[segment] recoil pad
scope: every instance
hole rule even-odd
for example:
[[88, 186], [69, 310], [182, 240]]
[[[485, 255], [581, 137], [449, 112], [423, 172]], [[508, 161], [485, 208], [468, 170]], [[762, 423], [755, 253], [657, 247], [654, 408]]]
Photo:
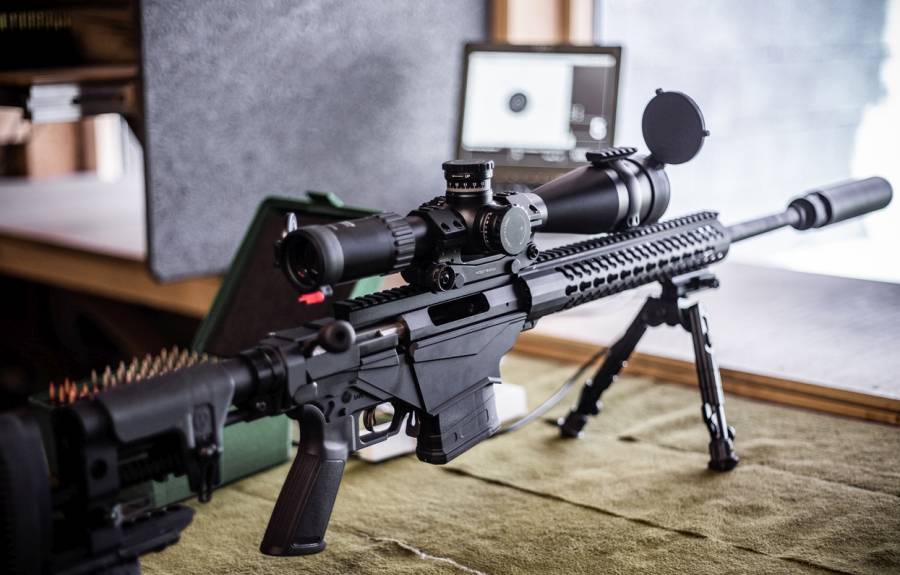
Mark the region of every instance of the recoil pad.
[[892, 187], [888, 181], [880, 177], [872, 177], [860, 180], [851, 180], [815, 190], [793, 200], [789, 205], [789, 209], [795, 209], [799, 215], [798, 221], [791, 226], [801, 231], [812, 228], [819, 228], [882, 209], [890, 203], [892, 198]]

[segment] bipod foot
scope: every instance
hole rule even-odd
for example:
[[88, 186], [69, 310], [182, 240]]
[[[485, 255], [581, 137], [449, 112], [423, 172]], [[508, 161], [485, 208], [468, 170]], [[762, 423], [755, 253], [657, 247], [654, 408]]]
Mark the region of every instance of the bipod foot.
[[733, 440], [735, 435], [734, 428], [729, 426], [727, 430], [728, 437], [722, 438], [715, 438], [711, 440], [709, 446], [710, 460], [708, 465], [709, 469], [719, 472], [725, 472], [730, 471], [736, 467], [741, 460], [735, 451], [733, 445]]
[[[583, 434], [583, 429], [586, 425], [589, 419], [590, 415], [571, 410], [566, 416], [557, 420], [557, 424], [560, 430], [561, 437], [566, 438], [580, 438]], [[597, 405], [599, 414], [601, 405]]]

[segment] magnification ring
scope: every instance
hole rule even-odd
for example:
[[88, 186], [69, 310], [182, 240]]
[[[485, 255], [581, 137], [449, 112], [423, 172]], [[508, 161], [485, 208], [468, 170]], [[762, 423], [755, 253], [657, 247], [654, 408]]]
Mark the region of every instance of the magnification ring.
[[414, 257], [416, 244], [414, 233], [411, 227], [405, 218], [395, 213], [384, 213], [374, 216], [384, 223], [385, 227], [390, 231], [393, 237], [393, 243], [395, 250], [394, 262], [390, 272], [395, 272], [403, 269], [409, 266]]

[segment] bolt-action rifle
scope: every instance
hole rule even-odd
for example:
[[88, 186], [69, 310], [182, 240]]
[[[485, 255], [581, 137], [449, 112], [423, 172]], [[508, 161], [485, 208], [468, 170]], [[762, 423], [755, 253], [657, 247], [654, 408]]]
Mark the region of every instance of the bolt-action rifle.
[[[718, 284], [709, 267], [726, 257], [732, 243], [787, 226], [800, 230], [823, 227], [883, 208], [893, 196], [889, 182], [877, 177], [816, 189], [793, 200], [783, 212], [728, 227], [711, 211], [660, 221], [670, 200], [665, 165], [686, 162], [696, 155], [708, 133], [697, 105], [681, 93], [659, 91], [644, 111], [643, 130], [650, 155], [638, 155], [633, 148], [611, 148], [587, 154], [589, 163], [533, 191], [498, 193], [491, 189], [492, 162], [445, 162], [446, 193], [404, 216], [387, 213], [336, 224], [300, 227], [292, 217], [276, 250], [277, 263], [311, 305], [329, 296], [331, 285], [377, 274], [401, 272], [409, 285], [333, 304], [334, 317], [270, 335], [236, 357], [184, 369], [81, 399], [55, 410], [45, 426], [31, 412], [0, 413], [0, 492], [5, 542], [0, 563], [5, 573], [138, 572], [138, 556], [174, 543], [193, 512], [179, 505], [129, 515], [120, 504], [121, 490], [151, 479], [184, 474], [202, 502], [209, 499], [220, 478], [223, 427], [285, 413], [300, 422], [300, 445], [261, 542], [261, 552], [271, 555], [301, 555], [320, 552], [347, 458], [352, 453], [403, 431], [417, 438], [417, 458], [428, 463], [443, 465], [499, 431], [492, 386], [500, 381], [499, 363], [521, 332], [534, 327], [541, 317], [646, 284], [661, 282], [662, 294], [649, 299], [622, 339], [615, 343], [559, 429], [563, 437], [577, 437], [592, 415], [598, 414], [600, 394], [610, 385], [648, 326], [683, 325], [693, 340], [712, 470], [727, 471], [738, 465], [733, 429], [727, 424], [723, 392], [702, 307], [686, 298]], [[533, 241], [535, 231], [600, 234], [580, 242], [541, 252]], [[383, 403], [393, 406], [393, 419], [385, 426], [374, 426], [374, 409]]]

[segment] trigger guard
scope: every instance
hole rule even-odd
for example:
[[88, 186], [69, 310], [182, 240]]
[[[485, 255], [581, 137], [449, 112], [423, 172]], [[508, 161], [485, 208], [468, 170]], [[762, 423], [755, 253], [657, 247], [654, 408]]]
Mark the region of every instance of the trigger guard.
[[403, 421], [410, 412], [410, 410], [404, 407], [396, 407], [390, 423], [387, 428], [379, 431], [371, 431], [357, 438], [357, 445], [356, 449], [361, 449], [384, 441], [390, 437], [396, 435], [401, 429]]

